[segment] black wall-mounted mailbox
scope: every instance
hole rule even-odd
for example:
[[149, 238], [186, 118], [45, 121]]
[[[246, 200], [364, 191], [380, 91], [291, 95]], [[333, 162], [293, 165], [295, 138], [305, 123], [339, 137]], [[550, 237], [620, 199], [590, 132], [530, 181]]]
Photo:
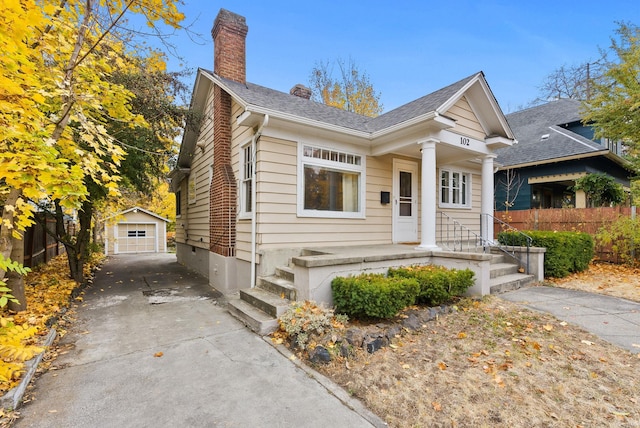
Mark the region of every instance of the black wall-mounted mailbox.
[[386, 191], [381, 191], [380, 196], [380, 203], [383, 204], [389, 204], [390, 202], [390, 192]]

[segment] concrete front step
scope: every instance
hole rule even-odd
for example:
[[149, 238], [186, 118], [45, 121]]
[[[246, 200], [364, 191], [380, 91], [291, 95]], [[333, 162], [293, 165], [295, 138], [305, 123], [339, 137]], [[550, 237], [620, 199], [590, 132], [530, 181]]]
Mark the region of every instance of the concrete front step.
[[293, 285], [294, 281], [294, 273], [293, 269], [287, 266], [279, 266], [281, 267], [276, 267], [275, 272], [275, 277], [279, 277], [292, 283]]
[[490, 279], [496, 278], [502, 276], [519, 273], [519, 267], [517, 264], [509, 263], [491, 263], [490, 272]]
[[494, 278], [490, 279], [490, 294], [497, 294], [521, 288], [526, 285], [534, 281], [534, 275], [529, 275], [521, 273], [515, 273]]
[[260, 310], [254, 306], [241, 299], [234, 299], [229, 301], [227, 307], [230, 314], [231, 314], [256, 333], [260, 335], [267, 335], [278, 329], [278, 319]]
[[514, 263], [515, 259], [505, 254], [500, 252], [501, 253], [492, 253], [492, 257], [490, 262], [493, 266], [493, 264], [510, 263]]
[[240, 299], [254, 306], [269, 315], [276, 318], [283, 314], [287, 309], [290, 303], [290, 301], [275, 294], [260, 288], [245, 289], [240, 290]]
[[292, 281], [286, 278], [283, 278], [279, 272], [277, 276], [261, 277], [258, 278], [258, 287], [276, 295], [291, 301], [296, 301], [297, 293]]

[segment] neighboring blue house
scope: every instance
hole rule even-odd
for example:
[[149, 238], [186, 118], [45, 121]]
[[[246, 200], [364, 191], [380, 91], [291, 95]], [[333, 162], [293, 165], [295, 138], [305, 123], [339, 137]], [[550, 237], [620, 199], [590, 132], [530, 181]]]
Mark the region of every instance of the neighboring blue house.
[[518, 143], [498, 150], [496, 162], [499, 166], [495, 176], [495, 209], [500, 212], [506, 209], [517, 210], [536, 208], [587, 207], [587, 202], [584, 192], [571, 190], [576, 180], [590, 173], [606, 173], [613, 177], [628, 191], [630, 184], [629, 177], [632, 173], [629, 162], [621, 157], [621, 144], [607, 139], [599, 140], [595, 138], [593, 128], [582, 123], [579, 112], [581, 102], [571, 99], [561, 99], [507, 115], [506, 117]]

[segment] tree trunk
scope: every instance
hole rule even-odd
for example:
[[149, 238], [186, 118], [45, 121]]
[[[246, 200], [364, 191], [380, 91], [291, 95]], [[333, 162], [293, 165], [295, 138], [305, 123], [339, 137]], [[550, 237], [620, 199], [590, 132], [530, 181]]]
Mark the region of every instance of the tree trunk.
[[[91, 235], [91, 221], [93, 209], [93, 203], [88, 200], [82, 203], [81, 209], [78, 213], [79, 227], [75, 240], [66, 239], [63, 241], [68, 256], [68, 260], [71, 278], [80, 283], [84, 283], [84, 278], [83, 269], [89, 255], [89, 246]], [[61, 210], [56, 206], [56, 216], [57, 232], [58, 236], [62, 236], [61, 233], [67, 233], [64, 230], [64, 218]]]
[[[12, 248], [14, 241], [12, 237], [13, 225], [14, 224], [13, 217], [14, 213], [5, 208], [9, 206], [15, 207], [18, 200], [21, 194], [20, 190], [12, 188], [3, 203], [2, 216], [2, 221], [0, 224], [0, 254], [6, 259], [11, 258]], [[0, 280], [4, 278], [5, 272], [0, 270]], [[11, 225], [11, 227], [7, 227], [7, 225]]]
[[[24, 277], [22, 274], [15, 272], [9, 272], [7, 276], [7, 282], [6, 280], [7, 287], [11, 289], [11, 293], [18, 302], [18, 304], [10, 300], [7, 307], [12, 311], [22, 311], [27, 309], [27, 304], [24, 283]], [[24, 235], [19, 239], [14, 239], [13, 242], [11, 256], [11, 260], [23, 264], [24, 262]]]
[[[14, 213], [5, 208], [9, 206], [15, 207], [17, 202], [21, 195], [21, 191], [17, 189], [12, 188], [4, 201], [4, 206], [2, 212], [2, 221], [0, 229], [0, 253], [5, 258], [22, 264], [24, 261], [24, 243], [21, 239], [13, 238]], [[9, 301], [9, 309], [18, 311], [26, 309], [26, 302], [23, 276], [15, 272], [6, 272], [0, 269], [0, 280], [6, 279], [7, 287], [11, 289], [11, 294], [19, 301], [19, 305]], [[11, 227], [6, 226], [11, 224]]]

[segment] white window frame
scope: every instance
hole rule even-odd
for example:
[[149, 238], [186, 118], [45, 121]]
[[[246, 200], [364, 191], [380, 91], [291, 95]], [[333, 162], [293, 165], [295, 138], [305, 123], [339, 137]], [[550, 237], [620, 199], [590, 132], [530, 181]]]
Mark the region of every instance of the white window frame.
[[[240, 146], [240, 151], [239, 181], [240, 187], [238, 194], [239, 200], [239, 213], [238, 217], [241, 219], [248, 219], [252, 218], [252, 207], [247, 205], [246, 191], [247, 192], [246, 184], [251, 181], [253, 186], [254, 185], [252, 177], [245, 177], [246, 173], [250, 173], [252, 171], [247, 171], [246, 165], [247, 161], [246, 156], [247, 151], [251, 152], [252, 148], [251, 141]], [[253, 165], [254, 169], [256, 166], [255, 161]], [[256, 156], [254, 152], [252, 156]]]
[[[338, 148], [331, 148], [315, 144], [298, 143], [298, 169], [297, 192], [297, 216], [302, 217], [333, 218], [345, 218], [364, 219], [366, 214], [366, 155], [364, 154]], [[304, 208], [305, 194], [305, 178], [304, 169], [305, 165], [318, 167], [358, 174], [359, 179], [357, 201], [359, 210], [354, 212], [343, 211], [311, 210]], [[339, 160], [321, 159], [305, 156], [304, 147], [309, 147], [316, 149], [326, 150], [338, 155], [344, 155], [350, 157], [357, 157], [361, 160], [359, 165], [345, 162], [340, 162]]]
[[[439, 207], [443, 208], [466, 209], [472, 209], [472, 172], [465, 170], [454, 168], [440, 168], [438, 174], [438, 201]], [[453, 182], [453, 174], [459, 174], [460, 180], [460, 187], [459, 196], [462, 197], [462, 183], [465, 182], [466, 189], [464, 189], [464, 193], [465, 203], [458, 202], [458, 203], [451, 202], [454, 198], [455, 188], [452, 186]], [[448, 187], [447, 185], [448, 190], [449, 202], [442, 202], [442, 194], [443, 190], [442, 179], [443, 172], [449, 172]], [[462, 179], [466, 176], [466, 180]]]
[[182, 212], [182, 199], [181, 201], [182, 193], [182, 189], [180, 189], [175, 192], [175, 200], [176, 206], [175, 217], [177, 218], [181, 218]]
[[195, 171], [192, 171], [189, 176], [188, 180], [187, 181], [187, 194], [188, 204], [195, 204], [197, 200], [197, 186], [196, 175]]

